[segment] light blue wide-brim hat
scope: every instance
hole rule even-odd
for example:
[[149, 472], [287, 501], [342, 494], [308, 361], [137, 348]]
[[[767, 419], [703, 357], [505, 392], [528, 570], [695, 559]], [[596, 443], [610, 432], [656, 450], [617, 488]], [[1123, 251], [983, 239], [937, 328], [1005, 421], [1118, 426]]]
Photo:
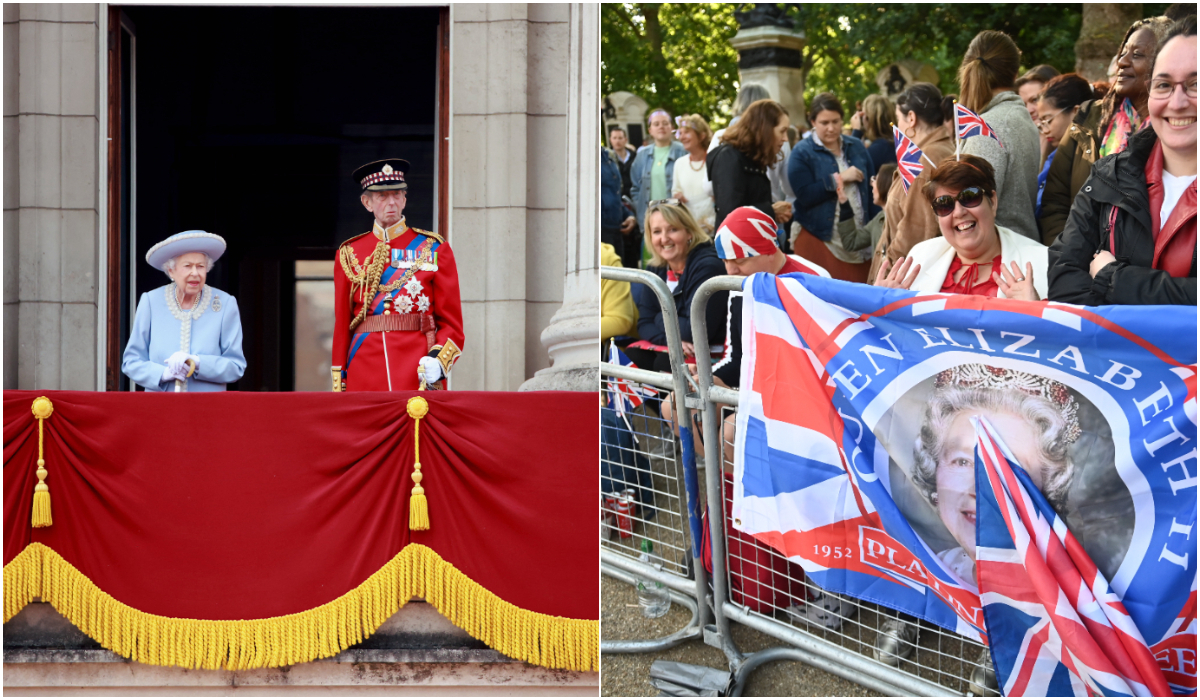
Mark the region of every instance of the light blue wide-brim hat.
[[226, 242], [221, 236], [200, 230], [190, 230], [173, 235], [151, 247], [146, 254], [146, 262], [156, 269], [162, 270], [165, 263], [170, 259], [184, 254], [196, 252], [205, 253], [215, 262], [226, 251]]

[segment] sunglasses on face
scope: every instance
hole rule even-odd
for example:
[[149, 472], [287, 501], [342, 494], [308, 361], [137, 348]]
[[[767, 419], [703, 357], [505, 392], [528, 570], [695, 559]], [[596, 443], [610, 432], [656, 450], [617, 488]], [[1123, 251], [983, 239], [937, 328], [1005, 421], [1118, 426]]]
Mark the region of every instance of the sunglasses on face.
[[943, 195], [936, 198], [932, 201], [932, 209], [938, 217], [944, 217], [949, 215], [954, 211], [956, 202], [961, 204], [966, 208], [970, 209], [978, 207], [983, 200], [989, 193], [978, 187], [970, 187], [962, 190], [956, 195]]

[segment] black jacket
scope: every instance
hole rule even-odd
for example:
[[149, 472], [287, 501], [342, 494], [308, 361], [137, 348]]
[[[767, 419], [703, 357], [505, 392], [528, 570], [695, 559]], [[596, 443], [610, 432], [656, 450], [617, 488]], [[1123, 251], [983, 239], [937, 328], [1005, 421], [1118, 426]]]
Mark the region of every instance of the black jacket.
[[[694, 343], [692, 336], [690, 316], [692, 300], [696, 289], [705, 281], [713, 277], [725, 274], [724, 263], [718, 258], [712, 242], [707, 242], [693, 248], [688, 256], [684, 271], [673, 294], [678, 320], [681, 340], [703, 346], [704, 342]], [[654, 293], [644, 285], [638, 285], [638, 332], [640, 338], [658, 345], [666, 345], [666, 338], [663, 312]], [[717, 292], [708, 302], [706, 315], [708, 335], [708, 345], [719, 345], [724, 343], [727, 292]], [[647, 267], [647, 269], [665, 280], [667, 276], [667, 267]], [[697, 356], [704, 357], [705, 347], [696, 347]]]
[[722, 144], [707, 155], [707, 174], [712, 183], [715, 214], [715, 230], [719, 228], [725, 217], [736, 208], [743, 206], [756, 207], [774, 219], [771, 186], [765, 169], [739, 150], [728, 144]]
[[[1194, 250], [1189, 278], [1172, 278], [1167, 271], [1152, 269], [1154, 248], [1149, 195], [1144, 170], [1157, 139], [1155, 132], [1148, 128], [1131, 136], [1126, 150], [1097, 161], [1083, 187], [1076, 196], [1063, 232], [1048, 250], [1049, 299], [1053, 301], [1093, 306], [1106, 305], [1196, 305], [1196, 259]], [[1109, 249], [1110, 234], [1116, 243], [1117, 261], [1103, 268], [1093, 280], [1088, 269], [1095, 252]], [[1108, 230], [1112, 207], [1119, 210], [1112, 231]]]

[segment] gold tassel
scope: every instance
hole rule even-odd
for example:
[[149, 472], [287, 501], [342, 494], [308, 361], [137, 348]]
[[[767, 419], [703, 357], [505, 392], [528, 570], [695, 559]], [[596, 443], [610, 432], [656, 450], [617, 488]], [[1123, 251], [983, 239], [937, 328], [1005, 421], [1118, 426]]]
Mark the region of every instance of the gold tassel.
[[507, 656], [541, 666], [578, 671], [597, 671], [599, 664], [599, 621], [558, 617], [522, 609], [494, 595], [424, 545], [410, 544], [356, 588], [322, 606], [284, 616], [246, 620], [203, 620], [164, 617], [136, 610], [110, 596], [52, 549], [41, 543], [31, 543], [3, 569], [4, 623], [8, 621], [36, 597], [40, 597], [102, 646], [124, 657], [150, 665], [213, 669], [242, 670], [293, 665], [331, 656], [370, 635], [411, 598], [423, 598], [449, 620], [475, 638]]
[[37, 474], [39, 481], [35, 488], [32, 512], [32, 527], [37, 528], [49, 527], [53, 524], [52, 517], [50, 493], [45, 481], [48, 472], [45, 468], [43, 445], [44, 420], [52, 414], [53, 410], [52, 402], [46, 397], [42, 396], [34, 400], [32, 406], [32, 413], [38, 421], [39, 446], [39, 457], [37, 461]]
[[414, 483], [409, 502], [410, 530], [424, 531], [430, 529], [427, 500], [424, 489], [421, 484], [423, 478], [419, 456], [419, 431], [420, 419], [428, 413], [428, 402], [420, 396], [408, 399], [407, 408], [408, 413], [414, 420], [414, 450], [415, 456], [414, 471], [412, 478]]

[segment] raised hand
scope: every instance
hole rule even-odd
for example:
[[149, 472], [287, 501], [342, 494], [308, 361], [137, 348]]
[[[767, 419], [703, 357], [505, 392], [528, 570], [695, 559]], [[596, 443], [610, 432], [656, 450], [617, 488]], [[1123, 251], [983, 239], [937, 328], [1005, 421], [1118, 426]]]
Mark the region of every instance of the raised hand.
[[919, 273], [921, 268], [920, 264], [913, 265], [912, 257], [903, 257], [897, 260], [894, 267], [885, 259], [879, 270], [874, 284], [879, 287], [903, 289], [909, 289]]
[[1034, 286], [1032, 264], [1027, 262], [1024, 274], [1016, 262], [1010, 262], [1007, 266], [1001, 262], [997, 271], [993, 271], [992, 277], [997, 283], [1000, 289], [1007, 298], [1034, 301], [1040, 300]]

